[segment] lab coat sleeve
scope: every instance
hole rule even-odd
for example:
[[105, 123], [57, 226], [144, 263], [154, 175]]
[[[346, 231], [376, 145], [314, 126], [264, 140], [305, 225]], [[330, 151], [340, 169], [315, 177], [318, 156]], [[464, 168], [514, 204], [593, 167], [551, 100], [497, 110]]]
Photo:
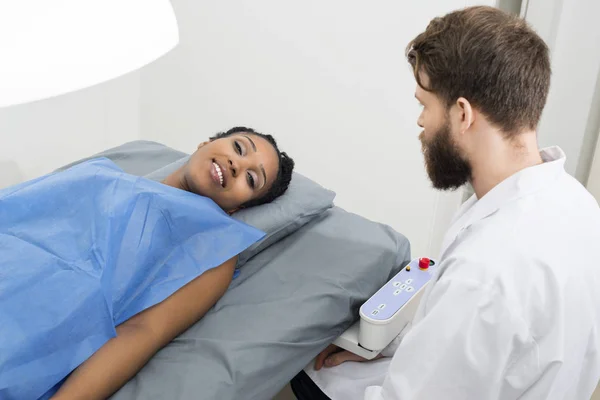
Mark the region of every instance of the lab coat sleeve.
[[467, 280], [463, 278], [442, 277], [435, 285], [424, 305], [424, 316], [412, 326], [398, 346], [382, 387], [369, 387], [365, 394], [365, 400], [398, 399], [402, 400], [475, 399], [495, 398], [501, 389], [505, 368], [513, 361], [520, 343], [531, 343], [531, 336], [528, 328], [519, 315], [514, 315], [501, 293], [501, 288], [495, 288], [493, 284], [484, 285], [480, 282]]
[[412, 321], [409, 321], [395, 338], [381, 351], [381, 355], [385, 357], [393, 357], [396, 351], [403, 339], [406, 334], [410, 329], [412, 325]]

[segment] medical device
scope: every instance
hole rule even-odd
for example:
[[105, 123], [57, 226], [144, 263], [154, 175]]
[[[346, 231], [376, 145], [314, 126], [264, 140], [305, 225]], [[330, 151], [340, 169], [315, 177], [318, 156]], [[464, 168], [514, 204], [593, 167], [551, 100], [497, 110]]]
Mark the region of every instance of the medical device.
[[396, 337], [413, 317], [425, 288], [436, 270], [436, 262], [428, 258], [421, 258], [413, 260], [390, 280], [360, 307], [360, 319], [333, 342], [335, 345], [367, 359], [373, 359]]

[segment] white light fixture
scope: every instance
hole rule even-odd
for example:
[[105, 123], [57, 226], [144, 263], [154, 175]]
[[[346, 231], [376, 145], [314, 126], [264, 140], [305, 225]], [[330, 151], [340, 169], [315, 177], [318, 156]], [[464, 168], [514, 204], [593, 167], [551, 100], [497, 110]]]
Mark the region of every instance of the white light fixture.
[[175, 47], [179, 40], [178, 28], [174, 12], [169, 0], [0, 0], [0, 107], [44, 99], [98, 84], [135, 70], [155, 60]]

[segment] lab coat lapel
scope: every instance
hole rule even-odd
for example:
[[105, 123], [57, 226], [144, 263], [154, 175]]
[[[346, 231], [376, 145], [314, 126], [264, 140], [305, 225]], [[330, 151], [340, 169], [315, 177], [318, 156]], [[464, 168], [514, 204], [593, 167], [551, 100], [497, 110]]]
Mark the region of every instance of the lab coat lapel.
[[464, 229], [465, 223], [473, 208], [477, 202], [477, 198], [476, 195], [472, 195], [465, 203], [463, 203], [457, 212], [450, 225], [450, 227], [446, 233], [443, 240], [439, 258], [441, 260], [449, 246], [453, 243], [459, 233]]
[[510, 188], [499, 188], [500, 185], [508, 186], [503, 182], [480, 200], [474, 194], [465, 204], [465, 209], [452, 225], [445, 237], [441, 252], [440, 260], [446, 258], [448, 250], [456, 240], [461, 233], [474, 223], [492, 214], [498, 210], [503, 201], [507, 199], [510, 193]]

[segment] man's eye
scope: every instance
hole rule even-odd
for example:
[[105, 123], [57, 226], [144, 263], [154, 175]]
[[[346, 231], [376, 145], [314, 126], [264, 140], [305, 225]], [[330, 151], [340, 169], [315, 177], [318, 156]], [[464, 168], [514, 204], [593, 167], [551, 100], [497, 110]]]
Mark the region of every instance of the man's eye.
[[242, 149], [239, 143], [237, 142], [238, 141], [234, 142], [234, 144], [236, 151], [239, 155], [242, 155]]
[[251, 173], [248, 173], [248, 182], [251, 188], [254, 189], [255, 187], [255, 180]]

